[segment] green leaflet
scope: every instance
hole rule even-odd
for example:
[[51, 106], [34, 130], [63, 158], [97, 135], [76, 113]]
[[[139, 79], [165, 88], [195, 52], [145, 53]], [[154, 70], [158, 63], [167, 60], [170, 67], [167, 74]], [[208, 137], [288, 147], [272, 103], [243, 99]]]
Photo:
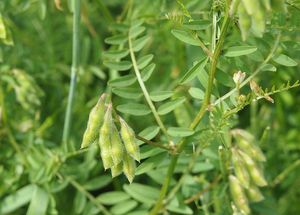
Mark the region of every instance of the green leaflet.
[[140, 51], [146, 44], [150, 39], [151, 38], [147, 35], [144, 36], [137, 39], [132, 42], [133, 51], [136, 52]]
[[30, 184], [28, 185], [23, 187], [18, 190], [14, 193], [12, 193], [6, 197], [1, 201], [0, 210], [0, 214], [5, 214], [10, 213], [23, 206], [29, 202], [32, 198], [33, 193], [35, 192], [36, 186], [37, 185]]
[[160, 106], [159, 106], [158, 110], [158, 114], [160, 115], [164, 115], [169, 113], [175, 109], [177, 107], [182, 104], [185, 100], [184, 96], [179, 98], [175, 99], [171, 101], [167, 102]]
[[170, 136], [177, 137], [185, 137], [193, 135], [195, 133], [192, 129], [180, 127], [169, 127], [167, 131]]
[[109, 68], [113, 70], [122, 71], [128, 70], [132, 67], [132, 63], [129, 61], [121, 61], [117, 62], [113, 61], [104, 61], [103, 64]]
[[228, 48], [228, 49], [225, 54], [226, 57], [236, 57], [244, 55], [247, 55], [252, 53], [256, 51], [257, 49], [257, 47], [253, 46], [236, 46], [232, 47]]
[[137, 64], [139, 69], [142, 69], [146, 67], [152, 60], [154, 56], [155, 55], [150, 54], [148, 55], [146, 55], [138, 59]]
[[133, 184], [127, 185], [125, 184], [123, 187], [126, 193], [127, 193], [133, 198], [138, 201], [142, 203], [149, 204], [153, 204], [157, 199], [159, 195], [160, 190], [156, 188], [149, 186], [136, 183], [131, 183]]
[[208, 20], [195, 20], [191, 21], [183, 23], [183, 26], [191, 30], [205, 30], [209, 27], [211, 26], [211, 22]]
[[120, 77], [112, 80], [107, 83], [112, 87], [124, 87], [129, 86], [135, 83], [137, 79], [136, 78], [134, 75], [127, 75]]
[[122, 201], [130, 199], [130, 196], [126, 193], [122, 191], [110, 191], [112, 192], [107, 192], [102, 194], [97, 197], [97, 200], [101, 203], [107, 205], [113, 205], [117, 203], [122, 202]]
[[298, 63], [286, 55], [282, 54], [275, 56], [272, 58], [274, 62], [275, 62], [281, 65], [289, 67], [297, 66], [298, 64]]
[[125, 35], [114, 35], [116, 36], [109, 37], [104, 40], [105, 42], [105, 43], [113, 45], [117, 45], [124, 44], [127, 40], [127, 36]]
[[33, 194], [29, 207], [27, 211], [27, 215], [42, 215], [46, 214], [48, 204], [49, 200], [49, 194], [42, 188], [38, 186], [37, 185]]
[[123, 113], [126, 113], [131, 115], [140, 116], [146, 115], [150, 113], [151, 113], [151, 111], [147, 106], [143, 104], [133, 103], [128, 103], [126, 104], [125, 104], [117, 106], [117, 110]]
[[169, 98], [173, 95], [173, 91], [155, 91], [150, 93], [150, 97], [152, 101], [157, 102], [165, 100]]
[[[152, 126], [148, 127], [143, 130], [139, 133], [139, 136], [143, 137], [145, 139], [150, 140], [154, 138], [159, 132], [160, 128], [157, 126]], [[137, 144], [139, 145], [143, 143], [143, 141], [138, 140]]]
[[141, 72], [142, 80], [145, 82], [150, 78], [156, 66], [154, 63], [152, 63], [150, 64], [144, 68]]
[[274, 65], [270, 64], [266, 64], [260, 69], [263, 71], [269, 71], [276, 72], [277, 70], [277, 69]]
[[129, 31], [129, 35], [131, 39], [132, 39], [138, 36], [143, 33], [146, 29], [144, 26], [134, 26], [130, 28]]
[[180, 81], [180, 84], [184, 84], [194, 79], [198, 74], [201, 75], [200, 73], [202, 72], [207, 63], [208, 59], [209, 58], [206, 58], [202, 60], [197, 63], [191, 68], [189, 70], [182, 78]]
[[138, 202], [134, 200], [127, 200], [125, 201], [124, 201], [114, 205], [110, 210], [112, 213], [113, 214], [117, 215], [120, 214], [125, 214], [134, 209], [138, 204]]
[[141, 98], [143, 94], [142, 93], [140, 89], [134, 88], [114, 88], [113, 87], [112, 92], [115, 94], [123, 98], [130, 99], [137, 99]]
[[106, 58], [110, 58], [115, 60], [120, 59], [125, 57], [129, 54], [129, 50], [110, 50], [108, 51], [104, 51], [102, 54], [103, 57]]
[[91, 179], [84, 183], [84, 188], [89, 191], [100, 189], [106, 186], [111, 183], [112, 180], [110, 176], [108, 175], [102, 175], [104, 176], [99, 176]]
[[176, 38], [185, 43], [196, 46], [200, 46], [200, 44], [201, 44], [197, 38], [197, 37], [186, 31], [182, 30], [173, 29], [171, 32]]
[[77, 190], [74, 200], [74, 208], [75, 206], [74, 210], [76, 214], [81, 214], [83, 211], [87, 203], [87, 199], [85, 195], [82, 193], [78, 191]]
[[196, 99], [203, 100], [204, 98], [205, 92], [199, 88], [191, 87], [188, 92], [189, 92], [189, 93], [192, 97]]

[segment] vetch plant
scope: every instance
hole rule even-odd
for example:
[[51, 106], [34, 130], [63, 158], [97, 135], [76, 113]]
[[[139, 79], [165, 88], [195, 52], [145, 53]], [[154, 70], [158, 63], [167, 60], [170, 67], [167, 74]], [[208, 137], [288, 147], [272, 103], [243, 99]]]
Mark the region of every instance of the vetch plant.
[[118, 0], [86, 1], [43, 1], [0, 1], [0, 214], [81, 214], [85, 215], [100, 214], [110, 215], [209, 214], [299, 214], [299, 156], [299, 78], [297, 74], [299, 67], [299, 2], [294, 0], [232, 0], [122, 1]]

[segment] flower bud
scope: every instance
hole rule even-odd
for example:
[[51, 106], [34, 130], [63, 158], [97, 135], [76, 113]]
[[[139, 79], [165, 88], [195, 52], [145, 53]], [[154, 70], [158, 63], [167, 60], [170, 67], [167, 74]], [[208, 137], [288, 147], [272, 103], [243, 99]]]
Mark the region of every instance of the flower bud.
[[246, 188], [248, 188], [250, 183], [250, 179], [249, 174], [247, 170], [245, 162], [242, 160], [237, 150], [236, 149], [232, 149], [232, 161], [234, 168], [235, 174], [239, 180], [242, 186]]
[[242, 83], [246, 76], [246, 73], [244, 72], [239, 71], [235, 73], [234, 72], [233, 79], [236, 85], [240, 85], [238, 84]]
[[132, 157], [139, 162], [140, 160], [140, 153], [139, 148], [136, 141], [134, 132], [128, 124], [120, 117], [121, 129], [121, 136], [125, 146], [127, 153]]
[[113, 178], [121, 174], [123, 170], [123, 163], [122, 162], [117, 165], [111, 167], [111, 172], [112, 178]]
[[134, 159], [126, 153], [125, 153], [124, 157], [123, 166], [123, 171], [129, 182], [132, 183], [133, 179], [134, 179], [136, 166]]
[[105, 100], [106, 94], [102, 94], [96, 105], [93, 107], [89, 115], [89, 117], [86, 130], [85, 131], [83, 136], [83, 140], [81, 146], [81, 148], [83, 148], [87, 147], [98, 139], [99, 131], [104, 119], [105, 109]]
[[240, 183], [240, 182], [235, 176], [231, 175], [229, 177], [229, 185], [232, 197], [236, 207], [242, 212], [245, 214], [249, 214], [250, 212], [250, 210], [248, 204], [248, 200]]

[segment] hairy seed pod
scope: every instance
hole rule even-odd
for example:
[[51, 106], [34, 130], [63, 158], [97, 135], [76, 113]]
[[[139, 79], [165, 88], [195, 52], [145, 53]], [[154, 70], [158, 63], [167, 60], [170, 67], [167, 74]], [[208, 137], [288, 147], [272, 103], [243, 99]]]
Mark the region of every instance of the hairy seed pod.
[[250, 179], [248, 171], [247, 171], [245, 162], [242, 160], [237, 150], [236, 149], [232, 149], [232, 161], [234, 168], [235, 174], [243, 187], [248, 188], [250, 183]]
[[271, 0], [271, 5], [273, 10], [274, 9], [275, 11], [282, 12], [287, 12], [287, 9], [285, 5], [285, 0]]
[[100, 128], [103, 123], [105, 111], [105, 100], [106, 94], [102, 94], [96, 105], [93, 107], [89, 115], [89, 117], [86, 130], [85, 131], [83, 136], [83, 140], [81, 146], [81, 148], [83, 148], [87, 147], [98, 139], [99, 131]]
[[245, 9], [241, 3], [240, 6], [238, 8], [239, 22], [239, 26], [241, 33], [243, 41], [245, 41], [246, 40], [249, 33], [249, 31], [251, 27], [251, 18], [247, 13]]
[[121, 174], [123, 170], [123, 163], [122, 162], [118, 164], [119, 165], [113, 166], [111, 168], [111, 172], [112, 178], [113, 178]]
[[264, 155], [258, 146], [255, 145], [243, 139], [239, 139], [238, 137], [237, 142], [237, 144], [242, 151], [246, 152], [253, 158], [258, 161], [259, 161], [263, 162], [267, 160], [266, 159]]
[[258, 202], [263, 200], [264, 198], [264, 197], [258, 188], [258, 187], [252, 184], [251, 184], [249, 188], [246, 191], [248, 197], [251, 202]]
[[112, 123], [111, 106], [108, 106], [104, 117], [104, 121], [102, 126], [100, 130], [100, 135], [98, 144], [99, 144], [101, 156], [103, 163], [103, 165], [105, 170], [113, 166], [114, 164], [112, 157], [111, 144], [111, 135]]
[[229, 181], [230, 191], [235, 205], [239, 210], [245, 214], [249, 214], [250, 212], [250, 210], [248, 204], [248, 200], [240, 183], [240, 182], [235, 176], [231, 175], [229, 177]]
[[255, 0], [242, 0], [242, 3], [245, 9], [249, 15], [252, 15], [256, 13], [259, 8], [259, 1]]
[[112, 124], [110, 137], [111, 141], [111, 154], [113, 161], [114, 165], [118, 165], [123, 159], [124, 149], [119, 133], [115, 124], [113, 122]]
[[241, 151], [239, 151], [240, 154], [242, 158], [245, 162], [250, 175], [253, 182], [258, 186], [266, 186], [267, 184], [267, 183], [261, 170], [258, 166], [251, 158], [249, 155]]
[[132, 157], [139, 162], [140, 160], [140, 153], [139, 148], [137, 144], [134, 131], [131, 128], [121, 117], [119, 117], [121, 125], [121, 136], [125, 146], [127, 153]]
[[252, 15], [252, 24], [251, 28], [252, 28], [254, 34], [259, 37], [263, 37], [262, 36], [265, 30], [265, 15], [263, 10], [260, 6], [256, 9], [258, 10]]
[[136, 166], [134, 159], [129, 155], [125, 153], [124, 156], [123, 167], [123, 171], [129, 182], [132, 183], [133, 179], [134, 179]]
[[263, 0], [262, 3], [264, 7], [267, 11], [270, 11], [271, 9], [271, 0]]

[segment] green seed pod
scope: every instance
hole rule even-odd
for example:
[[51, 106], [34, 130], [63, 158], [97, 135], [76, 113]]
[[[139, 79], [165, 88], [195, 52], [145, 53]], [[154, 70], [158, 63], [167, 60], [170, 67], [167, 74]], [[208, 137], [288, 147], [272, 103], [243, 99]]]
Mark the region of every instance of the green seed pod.
[[123, 163], [122, 162], [118, 164], [119, 165], [113, 166], [111, 168], [111, 172], [112, 178], [113, 178], [121, 174], [123, 170]]
[[267, 11], [270, 11], [271, 9], [271, 0], [263, 0], [262, 3], [264, 7]]
[[232, 161], [234, 168], [235, 174], [243, 187], [248, 188], [250, 183], [250, 179], [248, 171], [247, 171], [245, 162], [242, 160], [237, 150], [236, 149], [232, 149]]
[[129, 182], [132, 183], [133, 179], [134, 179], [136, 166], [134, 159], [132, 157], [125, 153], [124, 156], [123, 167], [123, 171]]
[[132, 157], [139, 162], [140, 162], [140, 153], [139, 148], [136, 141], [134, 132], [128, 124], [120, 117], [119, 117], [121, 125], [121, 136], [125, 146], [127, 153]]
[[247, 196], [248, 196], [250, 201], [253, 202], [258, 202], [263, 200], [264, 198], [264, 197], [258, 188], [258, 187], [252, 184], [251, 184], [249, 188], [246, 190]]
[[103, 123], [105, 111], [105, 100], [106, 94], [102, 94], [96, 105], [93, 107], [89, 115], [88, 123], [87, 124], [87, 128], [84, 133], [83, 138], [82, 145], [81, 143], [81, 148], [83, 148], [87, 147], [98, 139], [99, 131], [100, 128]]
[[258, 7], [256, 12], [252, 15], [252, 25], [251, 27], [254, 34], [259, 37], [263, 37], [262, 36], [265, 30], [265, 15], [263, 9], [260, 7]]
[[242, 151], [246, 152], [253, 158], [258, 161], [262, 161], [262, 162], [266, 161], [266, 159], [264, 155], [260, 149], [260, 148], [253, 144], [243, 139], [239, 139], [241, 138], [237, 139], [237, 144]]
[[259, 8], [259, 1], [255, 0], [242, 0], [243, 5], [248, 14], [251, 15], [255, 14]]
[[247, 13], [245, 9], [241, 3], [238, 8], [239, 22], [239, 26], [241, 33], [243, 41], [245, 41], [249, 33], [249, 31], [251, 27], [251, 18]]
[[100, 135], [98, 144], [99, 144], [101, 156], [103, 163], [104, 168], [105, 170], [115, 165], [114, 164], [112, 157], [112, 153], [111, 148], [112, 148], [111, 143], [111, 134], [112, 122], [111, 107], [110, 105], [107, 109], [107, 110], [104, 117], [104, 121], [102, 126], [100, 130]]
[[262, 172], [255, 162], [252, 160], [250, 156], [245, 153], [241, 151], [239, 151], [240, 154], [242, 158], [245, 162], [250, 175], [253, 182], [258, 186], [266, 186], [267, 184], [267, 183]]
[[280, 12], [287, 12], [287, 9], [285, 5], [285, 0], [271, 0], [271, 5], [273, 10]]
[[117, 129], [117, 128], [113, 122], [112, 124], [110, 137], [111, 143], [111, 154], [113, 161], [114, 165], [117, 165], [122, 162], [123, 159], [124, 149], [119, 133]]
[[250, 209], [248, 205], [248, 200], [241, 185], [239, 181], [235, 176], [231, 175], [229, 177], [229, 181], [230, 191], [235, 205], [241, 212], [245, 214], [249, 214], [250, 213]]

